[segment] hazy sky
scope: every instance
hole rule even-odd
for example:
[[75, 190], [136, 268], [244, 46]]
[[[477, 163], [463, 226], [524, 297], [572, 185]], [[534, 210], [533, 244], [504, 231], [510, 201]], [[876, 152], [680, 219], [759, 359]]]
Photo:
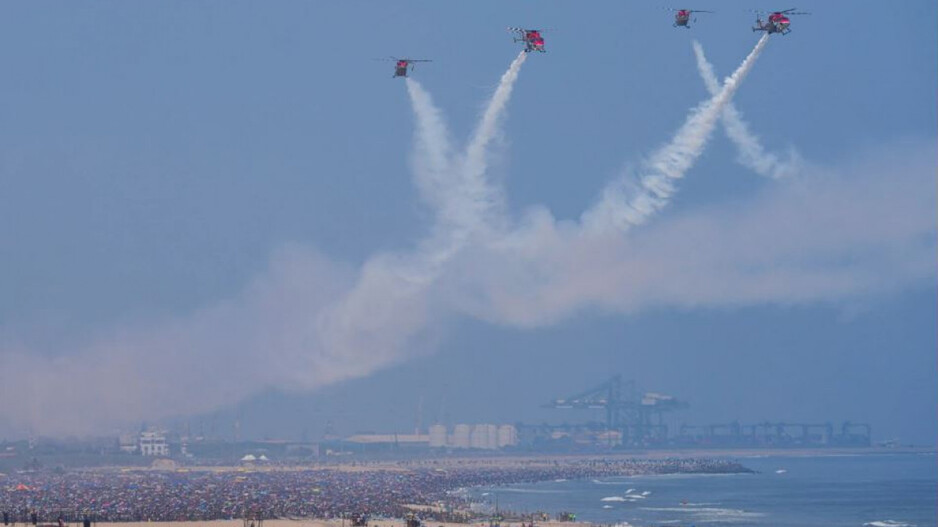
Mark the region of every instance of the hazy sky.
[[[692, 30], [671, 27], [671, 13], [651, 1], [304, 2], [99, 2], [6, 5], [0, 28], [0, 329], [0, 433], [82, 433], [188, 416], [242, 416], [245, 436], [316, 434], [331, 419], [339, 432], [411, 427], [421, 398], [425, 423], [577, 419], [537, 408], [548, 399], [569, 395], [620, 372], [647, 390], [675, 394], [693, 405], [677, 419], [691, 423], [762, 420], [871, 422], [876, 438], [933, 443], [938, 439], [935, 236], [938, 51], [933, 2], [832, 2], [797, 5], [813, 14], [793, 18], [791, 35], [772, 37], [732, 101], [769, 154], [800, 159], [795, 175], [767, 178], [741, 162], [721, 123], [662, 209], [636, 227], [591, 237], [580, 219], [616, 181], [636, 183], [697, 104], [711, 97], [698, 72], [691, 41], [698, 40], [722, 80], [753, 49], [751, 2], [705, 2]], [[527, 57], [482, 166], [435, 170], [419, 137], [405, 81], [391, 78], [392, 63], [372, 60], [392, 55], [434, 59], [412, 73], [437, 105], [459, 160], [486, 103], [519, 50], [505, 26], [547, 27], [547, 53]], [[489, 201], [450, 174], [478, 174]]]

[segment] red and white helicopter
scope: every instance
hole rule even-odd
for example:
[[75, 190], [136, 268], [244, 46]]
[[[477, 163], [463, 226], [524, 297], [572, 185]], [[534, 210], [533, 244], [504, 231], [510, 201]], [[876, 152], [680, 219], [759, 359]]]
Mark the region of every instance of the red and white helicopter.
[[806, 15], [811, 13], [805, 12], [799, 12], [795, 10], [797, 8], [793, 8], [782, 11], [778, 11], [770, 13], [764, 22], [761, 18], [761, 13], [757, 15], [756, 26], [751, 29], [754, 31], [764, 31], [769, 34], [777, 33], [784, 35], [790, 33], [790, 15]]
[[[713, 11], [684, 9], [670, 9], [675, 12], [675, 20], [673, 24], [674, 27], [683, 27], [689, 29], [690, 25], [691, 17], [693, 13], [714, 13]], [[692, 20], [696, 23], [696, 17]]]
[[525, 52], [530, 52], [534, 51], [543, 52], [547, 52], [544, 48], [544, 39], [541, 35], [542, 30], [536, 29], [529, 29], [514, 27], [509, 27], [508, 30], [518, 34], [518, 37], [514, 37], [514, 42], [525, 42]]
[[386, 60], [395, 62], [395, 70], [393, 78], [402, 77], [407, 77], [408, 70], [414, 70], [414, 63], [419, 62], [432, 62], [432, 60], [424, 59], [412, 59], [391, 57], [387, 59], [374, 59], [377, 60]]

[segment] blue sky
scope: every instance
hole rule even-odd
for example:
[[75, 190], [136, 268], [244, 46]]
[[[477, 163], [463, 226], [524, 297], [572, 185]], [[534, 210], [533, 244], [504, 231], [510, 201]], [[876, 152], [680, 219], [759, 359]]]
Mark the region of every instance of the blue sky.
[[[0, 409], [0, 430], [63, 433], [183, 415], [242, 414], [249, 434], [288, 435], [321, 428], [326, 414], [346, 430], [410, 424], [416, 399], [444, 400], [454, 421], [542, 419], [536, 404], [621, 372], [647, 389], [676, 393], [692, 402], [691, 422], [770, 419], [870, 421], [879, 437], [934, 443], [936, 438], [935, 157], [938, 50], [931, 3], [829, 2], [797, 5], [813, 14], [793, 19], [792, 34], [771, 40], [732, 101], [771, 153], [799, 152], [805, 168], [788, 182], [765, 178], [736, 162], [736, 148], [719, 126], [665, 208], [646, 223], [603, 245], [568, 246], [565, 231], [623, 171], [639, 167], [680, 128], [690, 109], [709, 97], [694, 62], [691, 39], [698, 39], [720, 76], [729, 75], [755, 43], [749, 2], [697, 4], [720, 12], [701, 16], [691, 30], [671, 28], [670, 13], [649, 2], [346, 2], [185, 2], [144, 5], [114, 2], [8, 7], [2, 30], [0, 213], [0, 382], [9, 393]], [[547, 27], [547, 54], [530, 57], [521, 70], [485, 175], [503, 193], [517, 240], [537, 239], [530, 260], [488, 242], [469, 244], [446, 265], [418, 305], [435, 316], [403, 321], [414, 331], [373, 341], [357, 339], [377, 315], [343, 318], [354, 353], [346, 357], [305, 331], [389, 255], [409, 254], [433, 231], [434, 211], [415, 188], [414, 119], [406, 88], [380, 57], [403, 55], [434, 59], [413, 73], [443, 113], [457, 144], [466, 138], [517, 49], [503, 28], [510, 25]], [[93, 398], [121, 423], [54, 397], [31, 402], [34, 386], [83, 378], [110, 380]], [[199, 376], [228, 371], [249, 390], [206, 384], [204, 402], [191, 406]], [[398, 290], [377, 289], [376, 308], [405, 313], [413, 304], [396, 305]], [[158, 357], [149, 373], [126, 368], [143, 353]], [[261, 332], [250, 330], [257, 319], [272, 320]], [[533, 275], [550, 277], [542, 284], [517, 279]], [[564, 258], [574, 248], [582, 260]]]

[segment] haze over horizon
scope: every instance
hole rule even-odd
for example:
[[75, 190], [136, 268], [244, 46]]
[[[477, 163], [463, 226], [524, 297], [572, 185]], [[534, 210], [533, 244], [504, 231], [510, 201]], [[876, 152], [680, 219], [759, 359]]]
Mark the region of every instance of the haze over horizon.
[[[876, 439], [934, 445], [938, 439], [935, 177], [938, 166], [938, 29], [918, 19], [934, 6], [915, 1], [894, 12], [868, 1], [799, 6], [813, 13], [793, 20], [791, 35], [770, 37], [761, 50], [745, 2], [720, 3], [691, 29], [672, 28], [668, 11], [634, 3], [487, 2], [449, 6], [426, 1], [401, 6], [375, 2], [187, 3], [136, 6], [99, 1], [49, 12], [30, 5], [10, 6], [3, 23], [5, 64], [0, 179], [0, 436], [87, 434], [150, 422], [221, 421], [238, 416], [248, 437], [316, 435], [330, 422], [341, 432], [412, 429], [420, 405], [424, 422], [503, 422], [581, 419], [538, 408], [547, 400], [575, 393], [620, 372], [646, 390], [671, 394], [692, 403], [676, 420], [697, 424], [734, 421], [870, 422]], [[547, 26], [547, 54], [521, 55], [504, 26]], [[692, 41], [698, 41], [720, 80], [737, 70], [739, 84], [722, 93], [702, 80]], [[371, 59], [388, 55], [428, 58], [407, 81], [389, 79], [392, 64]], [[833, 32], [847, 14], [862, 33]], [[736, 128], [723, 111], [728, 102], [748, 129]]]

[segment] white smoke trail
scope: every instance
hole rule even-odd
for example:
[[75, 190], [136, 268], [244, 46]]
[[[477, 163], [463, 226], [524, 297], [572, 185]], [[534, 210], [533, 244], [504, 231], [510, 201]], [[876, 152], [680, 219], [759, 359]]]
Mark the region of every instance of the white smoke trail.
[[503, 222], [505, 214], [505, 201], [501, 189], [486, 177], [488, 166], [488, 146], [498, 134], [498, 126], [512, 92], [521, 67], [528, 55], [522, 51], [512, 62], [486, 106], [478, 126], [467, 144], [465, 152], [457, 162], [452, 154], [447, 130], [439, 110], [433, 104], [430, 96], [417, 81], [407, 78], [407, 86], [417, 120], [415, 167], [418, 185], [425, 200], [435, 209], [437, 220], [434, 234], [421, 244], [422, 262], [411, 262], [410, 268], [420, 272], [409, 273], [412, 279], [427, 279], [475, 233]]
[[523, 51], [512, 61], [507, 71], [503, 75], [484, 112], [481, 120], [467, 148], [467, 156], [472, 162], [477, 172], [483, 171], [485, 166], [484, 162], [485, 150], [489, 142], [494, 138], [499, 119], [510, 97], [521, 67], [529, 54]]
[[488, 166], [488, 146], [498, 133], [498, 124], [512, 93], [513, 87], [521, 68], [528, 54], [522, 51], [512, 62], [502, 77], [498, 86], [488, 103], [479, 124], [467, 146], [460, 171], [463, 188], [474, 205], [474, 211], [478, 219], [491, 223], [504, 217], [504, 197], [499, 189], [486, 180], [485, 176]]
[[445, 191], [451, 186], [452, 150], [450, 135], [440, 110], [435, 106], [431, 97], [416, 80], [406, 77], [405, 81], [416, 119], [414, 155], [412, 160], [417, 187], [425, 201], [440, 214], [444, 214]]
[[654, 153], [646, 163], [645, 172], [635, 183], [624, 177], [605, 188], [598, 204], [583, 213], [582, 222], [590, 231], [603, 231], [613, 228], [621, 230], [644, 223], [650, 215], [664, 207], [674, 191], [674, 181], [681, 179], [702, 152], [724, 107], [730, 100], [770, 38], [765, 34], [733, 74], [725, 80], [723, 87], [716, 95], [696, 107], [669, 143]]
[[894, 287], [893, 276], [900, 282], [935, 286], [935, 170], [938, 148], [933, 140], [887, 147], [882, 151], [827, 166], [809, 165], [800, 176], [764, 186], [754, 193], [714, 207], [699, 207], [665, 218], [658, 218], [624, 236], [614, 230], [600, 236], [568, 221], [558, 221], [545, 206], [531, 207], [509, 235], [492, 243], [475, 244], [460, 253], [447, 267], [440, 284], [453, 307], [471, 317], [503, 327], [537, 328], [549, 326], [591, 309], [626, 315], [664, 307], [732, 306], [852, 300]]
[[465, 237], [456, 233], [465, 229], [466, 219], [472, 217], [474, 210], [472, 203], [461, 197], [459, 182], [454, 167], [454, 158], [448, 130], [440, 110], [434, 105], [431, 97], [416, 80], [405, 78], [406, 84], [416, 119], [414, 153], [412, 163], [417, 187], [423, 199], [433, 210], [435, 217], [430, 236], [420, 243], [419, 258], [412, 260], [409, 265], [399, 267], [412, 282], [426, 282], [432, 280], [436, 269], [450, 257], [458, 245], [455, 239]]
[[478, 127], [470, 140], [461, 163], [452, 162], [447, 129], [439, 110], [433, 105], [431, 97], [416, 81], [407, 78], [407, 86], [417, 120], [415, 152], [415, 167], [418, 183], [424, 196], [436, 210], [437, 220], [431, 236], [421, 242], [414, 253], [373, 259], [363, 270], [360, 280], [347, 296], [320, 317], [319, 326], [327, 348], [364, 352], [371, 356], [361, 358], [372, 364], [383, 365], [407, 356], [406, 343], [426, 329], [434, 314], [428, 305], [427, 295], [442, 268], [468, 241], [472, 235], [504, 215], [502, 191], [486, 178], [488, 146], [497, 133], [499, 123], [526, 55], [523, 51], [510, 65], [487, 105]]
[[[732, 102], [728, 102], [724, 108], [722, 118], [727, 136], [736, 144], [739, 151], [738, 161], [745, 166], [761, 175], [777, 179], [791, 174], [797, 170], [801, 160], [795, 151], [791, 151], [787, 160], [783, 160], [773, 153], [766, 152], [758, 138], [749, 129], [741, 114]], [[715, 96], [720, 90], [720, 86], [712, 65], [707, 60], [702, 47], [697, 41], [693, 41], [693, 47], [699, 72], [711, 96]]]
[[437, 217], [432, 233], [411, 253], [379, 256], [366, 263], [356, 284], [346, 295], [317, 318], [318, 333], [327, 352], [338, 349], [343, 353], [333, 353], [342, 364], [361, 364], [367, 372], [413, 355], [412, 343], [427, 331], [436, 314], [430, 305], [429, 295], [443, 267], [468, 241], [473, 234], [487, 225], [492, 217], [501, 214], [504, 201], [501, 191], [486, 179], [488, 145], [498, 132], [498, 125], [526, 55], [522, 53], [511, 63], [486, 107], [478, 127], [467, 147], [462, 163], [454, 163], [447, 129], [440, 111], [432, 104], [432, 99], [417, 81], [408, 78], [406, 83], [416, 117], [414, 168], [417, 182], [423, 196], [435, 210]]

